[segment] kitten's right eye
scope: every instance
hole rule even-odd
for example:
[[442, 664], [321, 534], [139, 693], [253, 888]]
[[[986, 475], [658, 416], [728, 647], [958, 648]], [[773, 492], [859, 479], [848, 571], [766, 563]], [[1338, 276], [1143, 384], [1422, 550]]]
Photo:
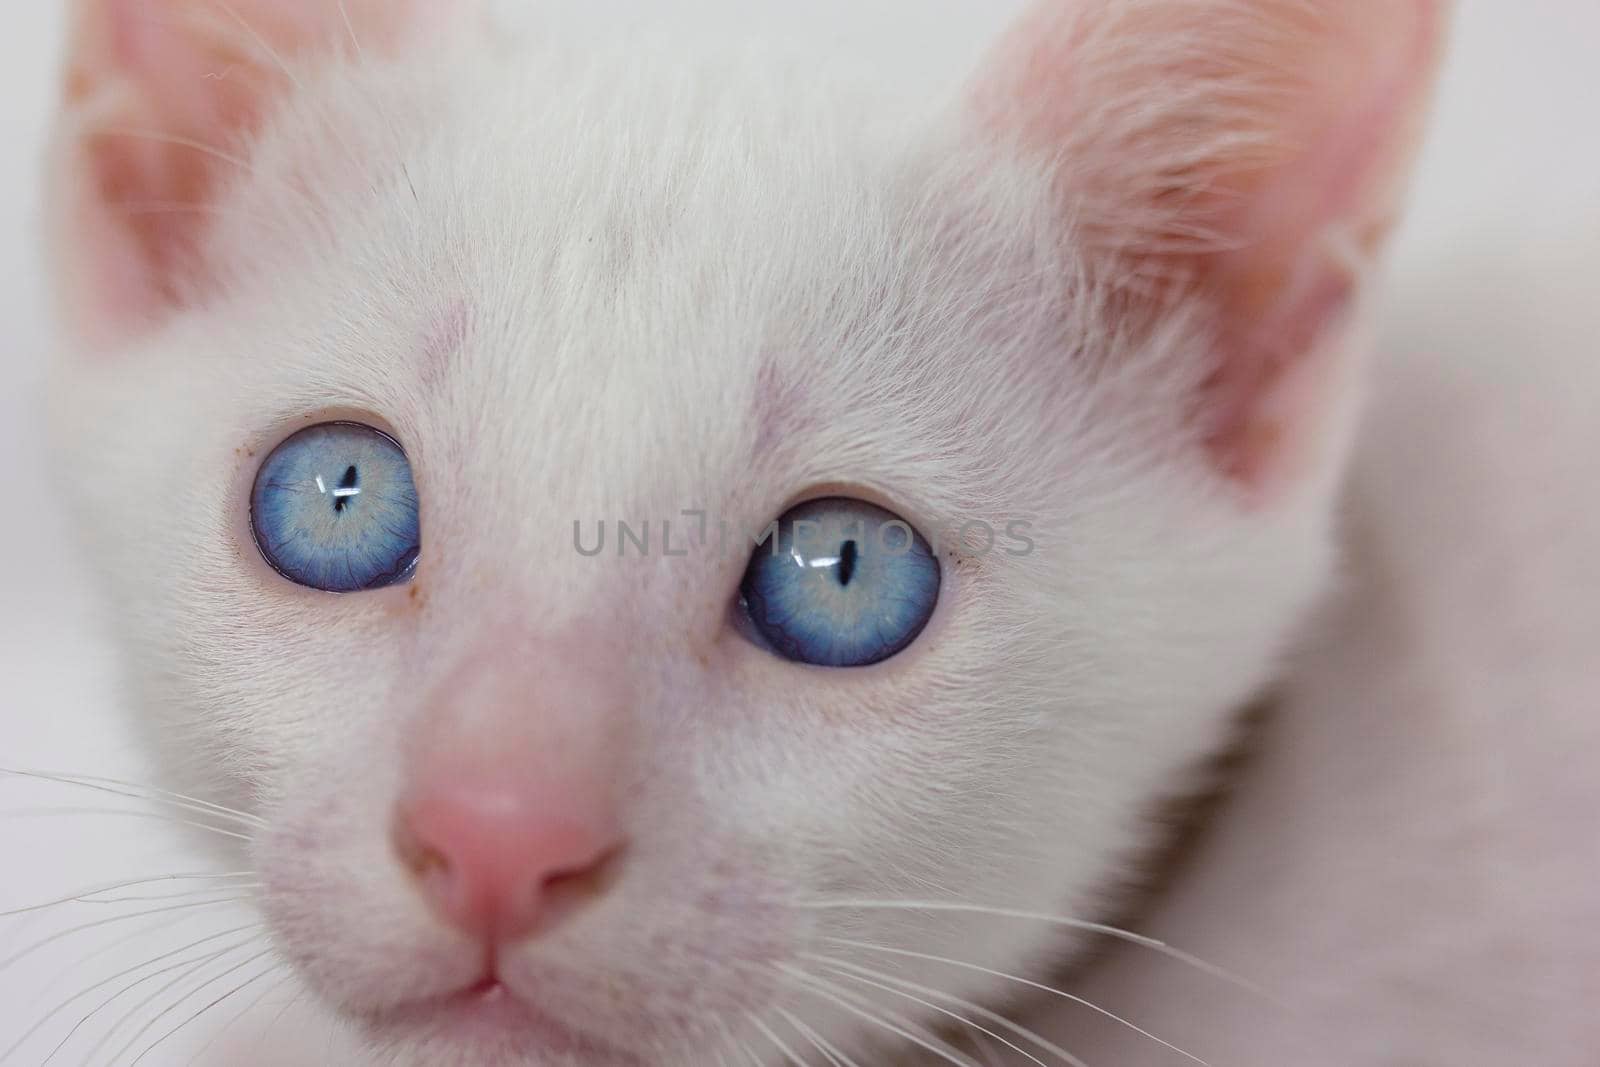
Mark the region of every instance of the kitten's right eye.
[[373, 589], [408, 581], [420, 552], [419, 504], [409, 463], [397, 441], [377, 429], [350, 421], [315, 425], [289, 437], [270, 454], [259, 469], [251, 495], [251, 527], [257, 545], [266, 561], [284, 577], [305, 586], [337, 593]]

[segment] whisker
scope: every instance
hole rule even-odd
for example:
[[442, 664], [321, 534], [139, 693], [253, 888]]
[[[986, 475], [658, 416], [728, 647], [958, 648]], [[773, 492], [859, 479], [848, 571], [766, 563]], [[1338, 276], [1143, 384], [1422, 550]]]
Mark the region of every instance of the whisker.
[[57, 971], [40, 989], [40, 994], [33, 999], [29, 1006], [36, 1006], [44, 1000], [44, 994], [56, 989], [64, 978], [81, 972], [82, 968], [91, 961], [116, 950], [130, 942], [162, 932], [189, 921], [190, 916], [178, 914], [161, 921], [150, 924], [122, 937], [115, 938], [105, 944], [82, 956], [62, 970]]
[[978, 1035], [974, 1037], [973, 1042], [978, 1054], [982, 1056], [984, 1063], [984, 1067], [1001, 1067], [996, 1058], [996, 1054], [992, 1043], [986, 1039]]
[[[120, 971], [74, 994], [51, 1009], [13, 1043], [0, 1053], [0, 1062], [4, 1062], [30, 1039], [73, 1003], [108, 985], [143, 969], [222, 937], [260, 927], [261, 923], [252, 923], [213, 934]], [[137, 982], [120, 991], [81, 1019], [62, 1040], [61, 1045], [66, 1043], [92, 1018], [102, 1009], [139, 984]], [[186, 959], [171, 967], [156, 971], [140, 981], [148, 980], [194, 961]], [[244, 940], [240, 945], [250, 943]]]
[[816, 1031], [792, 1013], [779, 1007], [776, 1012], [798, 1032], [820, 1050], [830, 1061], [833, 1067], [859, 1067], [861, 1066], [824, 1038]]
[[845, 1067], [839, 1060], [834, 1057], [814, 1036], [809, 1036], [803, 1031], [797, 1031], [809, 1044], [819, 1052], [825, 1061], [826, 1067]]
[[195, 805], [244, 822], [265, 826], [268, 822], [258, 815], [212, 801], [160, 787], [101, 776], [70, 775], [62, 777], [81, 782], [114, 786], [142, 791], [158, 797]]
[[[902, 997], [954, 1020], [1001, 1043], [1041, 1067], [1049, 1066], [1021, 1047], [966, 1017], [875, 979], [880, 977], [886, 981], [894, 981], [893, 977], [813, 954], [806, 953], [807, 957], [825, 965], [836, 974], [891, 994]], [[1052, 1047], [1043, 1039], [1012, 1022], [1028, 1040], [1034, 1041], [1074, 1067], [1088, 1067], [1081, 1060], [1060, 1049]], [[937, 994], [969, 1010], [979, 1008], [975, 1004], [950, 994]], [[981, 1016], [987, 1014], [986, 1010], [978, 1009]], [[936, 991], [923, 989], [932, 996]], [[854, 974], [850, 971], [862, 971], [866, 974]]]
[[0, 774], [80, 787], [127, 797], [170, 803], [180, 806], [191, 805], [208, 813], [260, 828], [267, 828], [268, 822], [259, 816], [223, 805], [161, 788], [101, 776], [75, 775], [0, 767]]
[[943, 991], [842, 960], [836, 960], [808, 953], [807, 956], [858, 972], [922, 994], [947, 1001], [973, 1013], [1033, 1043], [1071, 1064], [1080, 1064], [1078, 1058], [1034, 1032], [1006, 1017], [976, 1003]]
[[0, 820], [44, 818], [78, 815], [91, 815], [151, 819], [203, 830], [227, 837], [245, 841], [252, 840], [249, 835], [221, 828], [208, 823], [178, 818], [164, 813], [112, 808], [44, 808], [0, 812]]
[[[273, 1033], [288, 1011], [303, 1000], [306, 994], [303, 988], [287, 1001], [283, 1005], [278, 1012], [268, 1024], [263, 1033]], [[296, 976], [292, 973], [287, 977], [291, 980]]]
[[[927, 1040], [937, 1042], [954, 1050], [952, 1045], [933, 1028], [925, 1022], [889, 1008], [878, 999], [845, 987], [835, 982], [829, 982], [832, 991], [861, 1008], [878, 1012], [880, 1017], [893, 1022]], [[810, 974], [812, 980], [823, 981], [818, 975]]]
[[1156, 939], [1102, 923], [1022, 910], [956, 903], [928, 901], [898, 901], [847, 900], [843, 901], [812, 901], [790, 902], [789, 906], [812, 909], [873, 910], [898, 910], [977, 914], [1031, 921], [1100, 934], [1149, 949], [1266, 999], [1274, 999], [1262, 987], [1242, 977]]
[[746, 1013], [753, 1028], [775, 1046], [785, 1059], [796, 1067], [812, 1067], [806, 1062], [776, 1034], [770, 1026], [765, 1024], [760, 1017], [753, 1013]]
[[281, 969], [281, 964], [275, 963], [209, 1002], [193, 1014], [165, 1033], [136, 1057], [128, 1067], [135, 1067], [157, 1048], [185, 1027], [192, 1024], [213, 1009], [255, 983]]
[[[759, 1066], [759, 1059], [747, 1045], [740, 1041], [726, 1021], [716, 1014], [710, 1014], [706, 1017], [721, 1031], [724, 1039], [724, 1046], [728, 1053], [736, 1053], [742, 1050]], [[720, 1050], [717, 1057], [726, 1065], [726, 1056]]]
[[[891, 994], [903, 997], [921, 1006], [958, 1022], [987, 1037], [994, 1039], [1039, 1067], [1048, 1067], [1045, 1062], [1015, 1043], [967, 1017], [912, 994], [862, 976], [850, 974], [837, 968], [832, 968], [833, 972], [845, 978]], [[1075, 1067], [1088, 1067], [1079, 1058], [1067, 1056], [1063, 1061]]]
[[[833, 992], [860, 1007], [877, 1011], [882, 1018], [895, 1023], [930, 1041], [939, 1041], [943, 1040], [935, 1031], [920, 1021], [887, 1007], [878, 1000], [834, 983], [830, 983]], [[768, 969], [745, 963], [741, 968], [759, 973]], [[815, 975], [806, 975], [819, 981]]]
[[750, 1067], [763, 1067], [763, 1059], [750, 1044], [736, 1036], [734, 1032], [725, 1020], [716, 1015], [711, 1015], [711, 1019], [722, 1031], [727, 1040], [729, 1051], [735, 1053], [742, 1053], [748, 1060]]
[[823, 940], [840, 945], [897, 956], [934, 962], [984, 974], [1029, 987], [1075, 1003], [1103, 1016], [1141, 1036], [1159, 1044], [1203, 1067], [1210, 1067], [1206, 1062], [1124, 1018], [1084, 998], [1029, 979], [954, 959], [847, 939], [826, 936]]
[[882, 1019], [872, 1013], [853, 1006], [844, 998], [831, 991], [832, 985], [799, 969], [786, 964], [777, 964], [775, 969], [805, 990], [832, 1003], [871, 1024], [882, 1028], [932, 1053], [955, 1067], [978, 1067], [971, 1059], [941, 1048], [917, 1036], [909, 1030]]
[[[179, 893], [135, 895], [102, 898], [98, 897], [81, 899], [75, 902], [89, 904], [105, 904], [186, 899], [217, 892], [213, 890], [191, 890]], [[231, 890], [241, 892], [264, 888], [265, 883], [256, 882], [254, 883], [241, 883], [230, 886]]]
[[[205, 1042], [188, 1061], [186, 1067], [193, 1067], [230, 1029], [251, 1012], [266, 1001], [273, 993], [282, 988], [296, 977], [291, 971], [277, 982], [271, 985], [258, 996], [250, 1000], [246, 1006], [234, 1015]], [[296, 1001], [292, 999], [287, 1002], [277, 1018], [281, 1019], [283, 1012]]]
[[153, 915], [185, 910], [240, 903], [245, 898], [235, 897], [226, 897], [213, 900], [184, 903], [99, 919], [57, 932], [0, 961], [0, 971], [3, 971], [42, 948], [72, 935], [110, 924]]
[[800, 1057], [768, 1026], [757, 1016], [753, 1013], [747, 1013], [747, 1018], [752, 1025], [777, 1048], [786, 1060], [795, 1067], [812, 1067], [805, 1060]]
[[86, 1014], [54, 1048], [41, 1067], [46, 1067], [54, 1058], [88, 1022], [116, 1000], [149, 981], [176, 970], [183, 970], [181, 974], [150, 997], [136, 1005], [107, 1031], [85, 1057], [84, 1062], [91, 1062], [94, 1055], [118, 1028], [163, 991], [201, 970], [208, 964], [252, 943], [253, 937], [232, 945], [174, 963], [133, 981]]
[[223, 874], [211, 874], [201, 873], [162, 875], [102, 885], [85, 889], [73, 894], [42, 903], [1, 911], [0, 918], [11, 917], [74, 902], [85, 901], [102, 893], [171, 881], [202, 880], [225, 880], [251, 876], [254, 872], [231, 872]]
[[[273, 952], [273, 948], [269, 947], [229, 967], [220, 973], [205, 979], [197, 986], [182, 993], [177, 1000], [148, 1020], [111, 1056], [108, 1062], [117, 1063], [153, 1027], [162, 1019], [179, 1009], [190, 997]], [[192, 977], [206, 967], [203, 962], [199, 967], [180, 975], [172, 982], [158, 990], [139, 1004], [104, 1035], [85, 1060], [90, 1060], [125, 1022], [173, 987]]]

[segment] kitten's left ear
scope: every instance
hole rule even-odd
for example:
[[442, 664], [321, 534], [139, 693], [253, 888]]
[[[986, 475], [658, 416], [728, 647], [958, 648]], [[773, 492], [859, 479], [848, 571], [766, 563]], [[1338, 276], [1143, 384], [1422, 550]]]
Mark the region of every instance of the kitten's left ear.
[[1191, 311], [1198, 307], [1209, 328], [1195, 414], [1215, 467], [1253, 492], [1295, 473], [1313, 449], [1342, 368], [1332, 366], [1362, 269], [1377, 255], [1396, 214], [1440, 52], [1449, 5], [1445, 0], [1041, 0], [1003, 46], [973, 95], [985, 130], [1050, 165], [1061, 208], [1097, 285], [1119, 292], [1118, 313], [1159, 319], [1180, 302]]
[[61, 129], [51, 179], [60, 280], [69, 325], [91, 344], [135, 333], [179, 308], [190, 293], [205, 286], [207, 266], [196, 257], [222, 192], [234, 177], [260, 125], [319, 57], [385, 54], [436, 43], [447, 30], [473, 22], [479, 0], [70, 0], [72, 29], [63, 90]]

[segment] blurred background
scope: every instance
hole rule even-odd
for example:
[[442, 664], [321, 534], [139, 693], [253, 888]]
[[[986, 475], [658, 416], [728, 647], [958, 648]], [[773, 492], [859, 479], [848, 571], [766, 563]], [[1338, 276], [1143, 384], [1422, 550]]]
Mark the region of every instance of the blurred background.
[[[111, 648], [56, 500], [39, 395], [50, 353], [48, 303], [40, 265], [39, 160], [51, 113], [67, 8], [65, 0], [8, 4], [0, 40], [0, 324], [5, 348], [0, 367], [0, 582], [0, 765], [142, 780], [141, 760], [123, 727]], [[1600, 107], [1600, 6], [1589, 0], [1465, 0], [1410, 218], [1395, 255], [1396, 292], [1437, 291], [1438, 267], [1472, 257], [1481, 293], [1486, 276], [1512, 309], [1541, 285], [1541, 273], [1566, 270], [1559, 250], [1575, 241], [1600, 242], [1600, 139], [1592, 133]], [[521, 0], [607, 32], [628, 23], [684, 23], [719, 32], [758, 30], [815, 42], [832, 53], [858, 53], [932, 89], [962, 78], [984, 44], [1023, 5], [1021, 0], [818, 0], [803, 5], [769, 0]], [[111, 996], [121, 984], [96, 985], [152, 953], [138, 943], [113, 944], [138, 928], [159, 930], [175, 888], [145, 887], [108, 893], [99, 904], [0, 917], [0, 1054], [53, 1007], [79, 993], [44, 1030], [0, 1063], [43, 1064], [70, 1025]], [[81, 810], [115, 806], [118, 799], [0, 775], [0, 912], [120, 880], [190, 869], [173, 834], [157, 820]], [[285, 1035], [260, 1042], [252, 1055], [268, 1063], [340, 1062], [336, 1037], [318, 1025], [293, 1036], [321, 1051], [289, 1053], [289, 1029], [274, 1020], [290, 1006], [287, 988], [267, 996], [237, 1028], [255, 1039], [268, 1030]], [[165, 1006], [161, 979], [106, 1008], [99, 1021], [128, 1017], [120, 1033], [86, 1062], [86, 1044], [63, 1050], [53, 1063], [104, 1062]], [[155, 1050], [145, 1064], [240, 1063], [240, 1052], [201, 1051], [213, 1032], [197, 1026]], [[199, 1007], [198, 1003], [154, 1022], [139, 1040], [147, 1045]], [[66, 934], [70, 927], [144, 910], [149, 918]], [[211, 930], [250, 921], [219, 905]], [[241, 1001], [211, 1023], [226, 1023], [247, 1005]]]

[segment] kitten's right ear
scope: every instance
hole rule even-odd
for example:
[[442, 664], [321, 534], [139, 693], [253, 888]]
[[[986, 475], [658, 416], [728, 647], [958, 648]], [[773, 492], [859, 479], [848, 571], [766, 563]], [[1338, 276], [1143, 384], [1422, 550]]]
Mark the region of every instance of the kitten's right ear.
[[71, 0], [71, 35], [65, 71], [61, 119], [49, 183], [55, 225], [52, 238], [66, 326], [93, 347], [154, 325], [206, 286], [204, 239], [221, 195], [234, 177], [256, 131], [315, 55], [391, 53], [414, 41], [434, 39], [447, 24], [467, 23], [478, 0]]

